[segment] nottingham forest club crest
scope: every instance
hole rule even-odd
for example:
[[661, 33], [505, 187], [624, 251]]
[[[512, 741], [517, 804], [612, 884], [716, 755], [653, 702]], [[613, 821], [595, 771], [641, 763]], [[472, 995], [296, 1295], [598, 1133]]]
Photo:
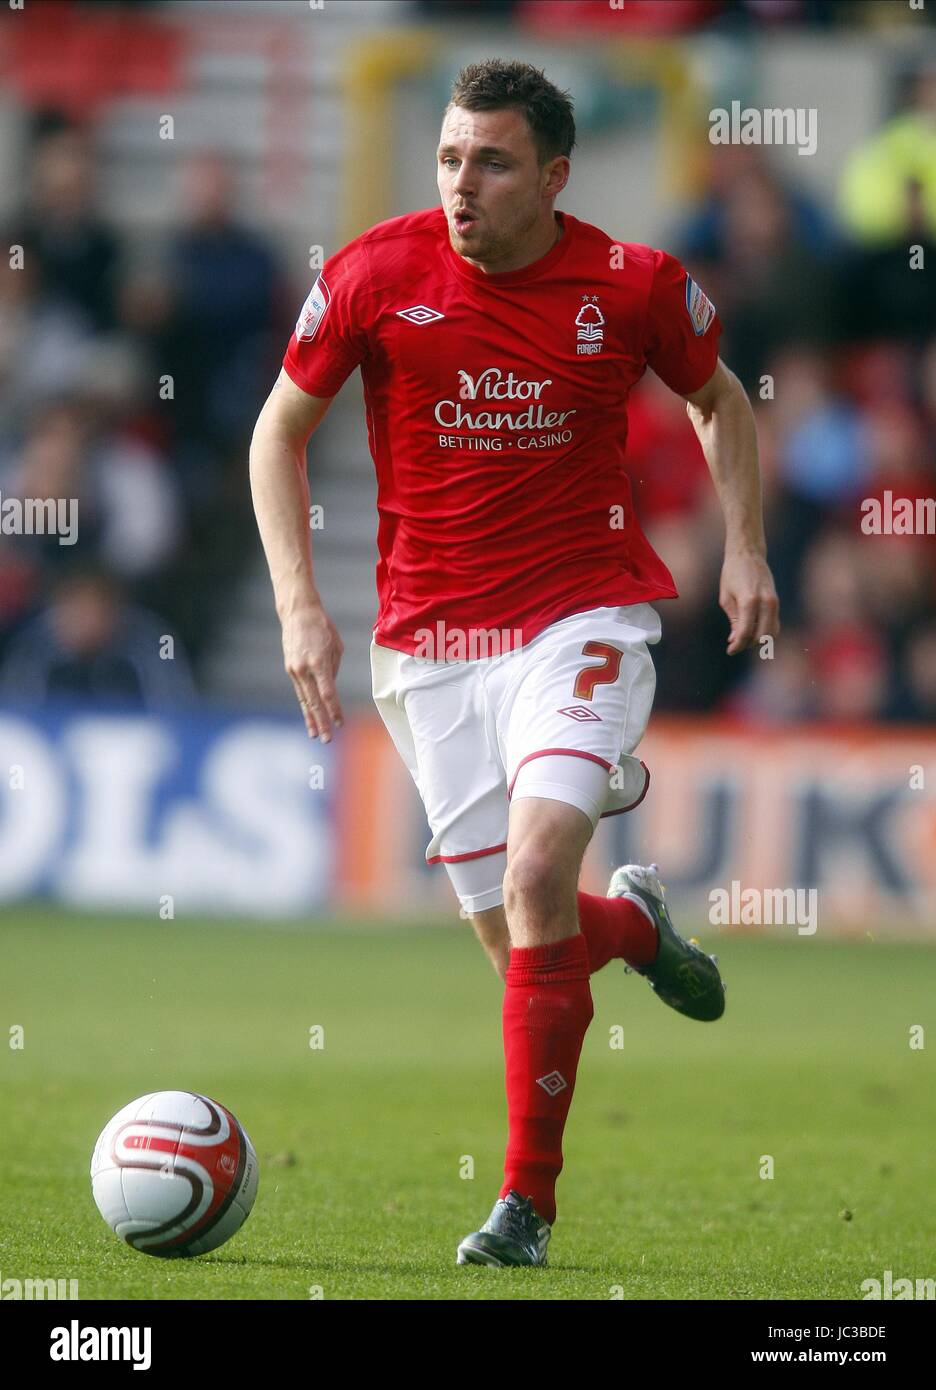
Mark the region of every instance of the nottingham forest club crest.
[[593, 355], [601, 353], [605, 318], [598, 305], [599, 295], [582, 295], [582, 306], [578, 312], [575, 321], [577, 332], [577, 355]]

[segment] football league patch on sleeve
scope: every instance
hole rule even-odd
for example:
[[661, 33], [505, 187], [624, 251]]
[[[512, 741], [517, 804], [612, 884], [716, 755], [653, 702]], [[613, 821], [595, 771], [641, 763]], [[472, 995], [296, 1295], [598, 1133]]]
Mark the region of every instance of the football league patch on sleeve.
[[708, 329], [715, 315], [715, 308], [699, 285], [687, 274], [686, 279], [686, 305], [695, 335], [702, 336]]
[[330, 302], [330, 293], [321, 273], [312, 288], [301, 311], [295, 327], [295, 334], [297, 341], [309, 341], [314, 337]]

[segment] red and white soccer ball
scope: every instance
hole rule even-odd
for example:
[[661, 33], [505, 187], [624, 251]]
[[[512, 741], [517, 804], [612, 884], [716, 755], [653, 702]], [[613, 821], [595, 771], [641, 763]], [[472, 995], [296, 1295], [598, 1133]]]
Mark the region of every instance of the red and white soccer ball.
[[217, 1102], [195, 1092], [165, 1091], [144, 1095], [122, 1108], [101, 1132], [92, 1155], [91, 1171], [93, 1197], [107, 1224], [134, 1249], [159, 1257], [185, 1257], [203, 1254], [223, 1244], [241, 1227], [254, 1205], [259, 1177], [257, 1156], [249, 1139], [234, 1115]]

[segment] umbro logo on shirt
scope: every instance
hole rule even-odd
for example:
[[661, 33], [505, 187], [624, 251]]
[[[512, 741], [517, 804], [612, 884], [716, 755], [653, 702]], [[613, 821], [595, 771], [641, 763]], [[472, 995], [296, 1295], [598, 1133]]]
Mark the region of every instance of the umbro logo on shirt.
[[397, 311], [397, 315], [412, 323], [420, 325], [432, 322], [443, 318], [444, 314], [422, 305], [417, 305], [401, 311]]

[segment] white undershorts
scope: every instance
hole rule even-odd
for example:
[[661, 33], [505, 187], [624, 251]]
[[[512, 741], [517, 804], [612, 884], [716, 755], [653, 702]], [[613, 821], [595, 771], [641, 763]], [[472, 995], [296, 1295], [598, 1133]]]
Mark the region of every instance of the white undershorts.
[[444, 863], [463, 909], [470, 915], [502, 904], [509, 803], [523, 796], [556, 799], [578, 807], [591, 821], [632, 809], [644, 798], [650, 781], [646, 765], [632, 755], [646, 730], [655, 689], [655, 669], [647, 646], [661, 640], [660, 617], [649, 604], [597, 608], [553, 622], [523, 647], [469, 661], [430, 660], [371, 643], [373, 694], [377, 708], [420, 793], [433, 837], [426, 851], [427, 863]]

